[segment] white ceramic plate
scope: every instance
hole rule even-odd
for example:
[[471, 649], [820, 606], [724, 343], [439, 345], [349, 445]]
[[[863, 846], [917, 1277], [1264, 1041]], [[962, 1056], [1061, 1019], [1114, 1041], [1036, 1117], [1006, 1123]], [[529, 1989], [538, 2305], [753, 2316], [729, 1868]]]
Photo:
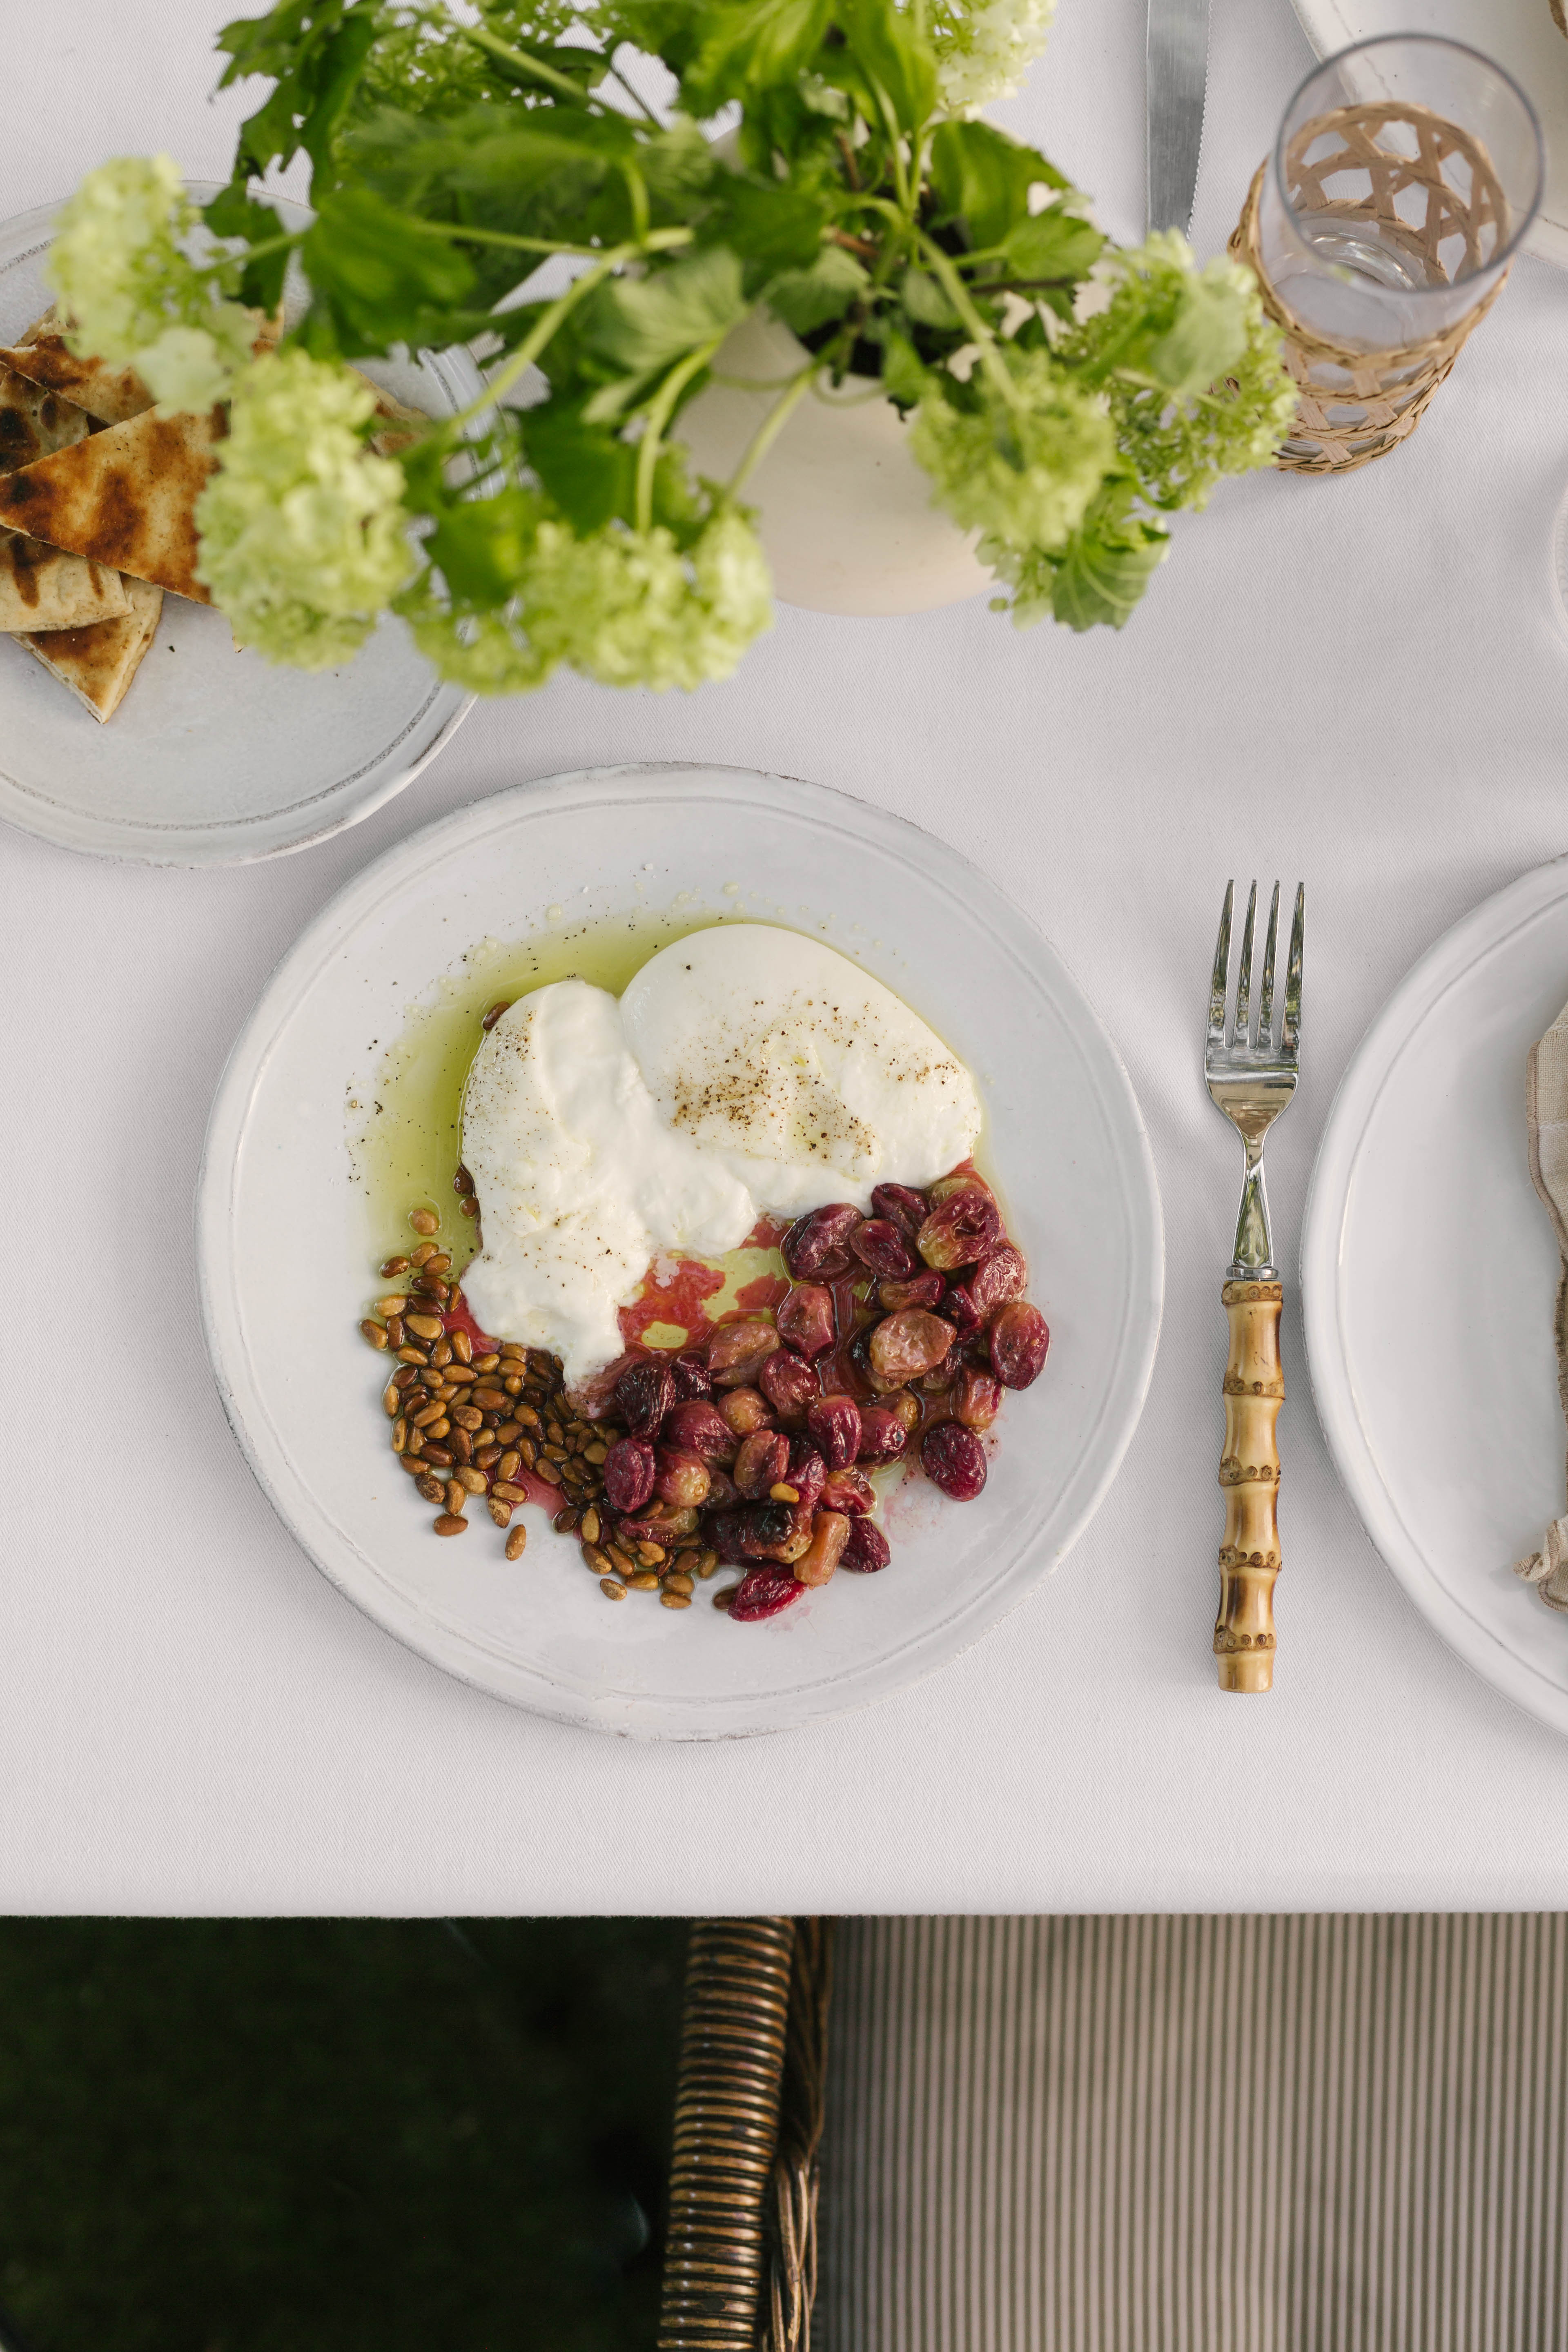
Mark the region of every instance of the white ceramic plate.
[[[302, 847], [365, 817], [409, 782], [454, 732], [473, 697], [440, 679], [415, 648], [402, 623], [389, 618], [345, 668], [314, 675], [268, 665], [253, 652], [237, 653], [227, 624], [212, 609], [166, 594], [157, 637], [113, 719], [101, 725], [26, 652], [0, 636], [0, 818], [67, 847], [159, 865], [204, 866], [250, 861]], [[51, 236], [52, 212], [46, 208], [0, 225], [0, 342], [10, 342], [48, 307], [51, 297], [40, 273]], [[466, 352], [451, 352], [413, 362], [371, 362], [364, 371], [397, 396], [432, 415], [453, 414], [479, 392], [479, 375]], [[279, 205], [289, 227], [309, 218], [298, 205]], [[217, 193], [216, 186], [192, 184], [198, 200]]]
[[1558, 1250], [1527, 1170], [1524, 1098], [1525, 1055], [1568, 1000], [1568, 860], [1527, 874], [1462, 920], [1414, 968], [1375, 1021], [1344, 1076], [1318, 1153], [1305, 1219], [1302, 1267], [1305, 1328], [1316, 1402], [1339, 1472], [1374, 1543], [1432, 1627], [1485, 1679], [1542, 1720], [1568, 1732], [1568, 1620], [1549, 1611], [1511, 1570], [1564, 1507], [1564, 1432], [1551, 1337]]
[[1547, 0], [1293, 0], [1296, 13], [1320, 60], [1355, 43], [1387, 34], [1428, 33], [1448, 37], [1478, 50], [1509, 72], [1529, 98], [1542, 123], [1547, 149], [1546, 184], [1540, 211], [1525, 245], [1558, 266], [1568, 266], [1568, 44], [1552, 21]]
[[[1163, 1239], [1152, 1159], [1127, 1075], [1097, 1017], [1053, 950], [987, 879], [942, 844], [900, 820], [822, 788], [731, 770], [655, 767], [596, 771], [503, 793], [432, 825], [378, 860], [313, 922], [275, 973], [233, 1053], [212, 1113], [197, 1204], [200, 1276], [208, 1341], [226, 1411], [263, 1487], [308, 1554], [371, 1616], [438, 1664], [505, 1699], [577, 1723], [655, 1738], [734, 1736], [797, 1725], [890, 1693], [960, 1652], [1062, 1559], [1103, 1496], [1138, 1420], [1156, 1345], [1163, 1293]], [[368, 1223], [345, 1148], [345, 1100], [363, 1096], [407, 1008], [486, 937], [512, 941], [557, 923], [669, 905], [684, 891], [687, 914], [746, 911], [823, 935], [901, 993], [974, 1068], [986, 1099], [988, 1150], [1054, 1336], [1051, 1360], [1032, 1391], [1008, 1401], [990, 1483], [973, 1505], [947, 1505], [922, 1483], [914, 1507], [898, 1502], [895, 1562], [879, 1576], [842, 1577], [771, 1622], [740, 1628], [705, 1606], [677, 1613], [631, 1601], [614, 1608], [536, 1512], [525, 1560], [510, 1566], [488, 1525], [460, 1542], [438, 1541], [388, 1451], [376, 1370], [355, 1329], [368, 1276]]]

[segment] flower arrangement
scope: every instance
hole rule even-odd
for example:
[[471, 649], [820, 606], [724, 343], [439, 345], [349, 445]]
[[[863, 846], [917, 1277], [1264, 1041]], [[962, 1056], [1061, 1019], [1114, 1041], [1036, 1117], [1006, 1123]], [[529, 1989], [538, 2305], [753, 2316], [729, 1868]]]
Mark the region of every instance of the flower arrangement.
[[[941, 505], [977, 542], [1015, 621], [1122, 625], [1169, 546], [1162, 514], [1203, 504], [1219, 478], [1268, 462], [1295, 403], [1250, 273], [1221, 259], [1201, 268], [1173, 232], [1131, 249], [1110, 245], [1054, 164], [973, 113], [1012, 84], [1045, 39], [1050, 0], [284, 0], [222, 32], [226, 82], [265, 76], [272, 90], [241, 128], [230, 185], [198, 215], [168, 157], [118, 160], [89, 174], [63, 210], [49, 268], [79, 353], [137, 368], [164, 411], [228, 404], [229, 428], [197, 510], [202, 575], [240, 638], [271, 659], [313, 669], [342, 662], [390, 607], [443, 675], [489, 693], [537, 687], [563, 661], [604, 683], [686, 687], [726, 676], [771, 617], [771, 581], [744, 490], [795, 403], [851, 373], [880, 378]], [[725, 339], [760, 306], [792, 328], [807, 353], [728, 482], [696, 479], [679, 439], [680, 410], [721, 367]], [[373, 396], [349, 360], [486, 339], [486, 394], [461, 415], [412, 430], [394, 457], [371, 451]], [[254, 184], [303, 152], [310, 163], [311, 226], [290, 233]], [[278, 349], [252, 356], [256, 310], [276, 310], [292, 257], [310, 301]], [[660, 59], [675, 92], [661, 114], [637, 91], [637, 57]], [[721, 151], [703, 129], [739, 112]]]

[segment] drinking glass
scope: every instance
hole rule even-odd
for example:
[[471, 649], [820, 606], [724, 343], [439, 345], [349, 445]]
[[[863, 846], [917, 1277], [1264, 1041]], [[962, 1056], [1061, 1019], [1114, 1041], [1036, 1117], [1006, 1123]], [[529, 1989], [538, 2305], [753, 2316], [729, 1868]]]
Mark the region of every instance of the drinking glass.
[[1545, 162], [1541, 130], [1529, 100], [1505, 71], [1468, 47], [1435, 36], [1403, 34], [1376, 37], [1348, 48], [1310, 73], [1287, 109], [1272, 156], [1258, 176], [1233, 247], [1258, 270], [1267, 301], [1287, 334], [1287, 358], [1303, 390], [1302, 404], [1281, 463], [1329, 471], [1383, 455], [1410, 432], [1466, 337], [1496, 296], [1540, 204]]

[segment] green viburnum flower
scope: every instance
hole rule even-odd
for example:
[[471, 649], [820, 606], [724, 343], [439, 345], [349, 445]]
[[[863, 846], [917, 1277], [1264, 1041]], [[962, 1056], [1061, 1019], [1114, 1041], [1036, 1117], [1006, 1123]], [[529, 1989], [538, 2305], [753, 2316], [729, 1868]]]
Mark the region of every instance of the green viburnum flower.
[[580, 539], [561, 522], [541, 524], [526, 591], [530, 638], [547, 660], [563, 660], [605, 685], [687, 688], [730, 676], [746, 648], [772, 622], [772, 583], [762, 547], [747, 517], [736, 509], [721, 509], [683, 555], [671, 531], [660, 524], [642, 532], [614, 526]]
[[1004, 345], [999, 352], [1016, 391], [1013, 400], [978, 366], [962, 393], [950, 376], [931, 371], [911, 425], [911, 452], [935, 482], [935, 497], [964, 529], [978, 529], [997, 543], [1021, 554], [1061, 547], [1077, 527], [1116, 457], [1114, 430], [1102, 403], [1066, 376], [1044, 351], [1021, 352]]
[[1268, 464], [1294, 416], [1298, 391], [1280, 360], [1280, 336], [1264, 312], [1255, 275], [1241, 265], [1216, 257], [1198, 271], [1184, 237], [1169, 230], [1152, 236], [1144, 247], [1117, 253], [1100, 267], [1111, 291], [1108, 307], [1076, 326], [1062, 350], [1106, 388], [1120, 446], [1149, 503], [1163, 509], [1203, 507], [1218, 479]]
[[425, 573], [398, 602], [419, 647], [444, 675], [483, 694], [523, 691], [542, 683], [562, 662], [606, 685], [691, 688], [729, 677], [750, 643], [772, 624], [772, 583], [760, 543], [744, 511], [727, 506], [716, 511], [684, 553], [671, 531], [661, 524], [643, 533], [617, 524], [578, 537], [564, 521], [541, 520], [519, 571], [517, 597], [509, 613], [464, 614], [441, 604]]
[[953, 113], [965, 113], [1016, 93], [1030, 64], [1045, 48], [1055, 9], [1055, 0], [980, 0], [971, 6], [966, 0], [936, 0], [927, 33], [937, 57], [939, 87], [946, 108]]
[[78, 357], [98, 357], [112, 366], [134, 365], [164, 410], [204, 410], [224, 397], [236, 373], [250, 360], [256, 322], [244, 306], [222, 298], [235, 285], [236, 269], [222, 262], [205, 271], [191, 260], [179, 243], [199, 218], [170, 156], [117, 159], [89, 173], [61, 211], [46, 272], [72, 323], [67, 340]]
[[228, 436], [218, 446], [218, 468], [197, 500], [195, 520], [202, 544], [198, 572], [241, 640], [270, 659], [307, 669], [326, 668], [349, 658], [375, 626], [376, 616], [413, 570], [400, 466], [366, 451], [359, 430], [375, 411], [373, 391], [348, 370], [295, 350], [255, 360], [235, 383]]
[[397, 608], [407, 622], [416, 646], [443, 677], [476, 694], [499, 695], [527, 692], [545, 682], [554, 665], [541, 656], [523, 633], [521, 619], [496, 611], [463, 615], [442, 603], [433, 590], [427, 571], [399, 599]]

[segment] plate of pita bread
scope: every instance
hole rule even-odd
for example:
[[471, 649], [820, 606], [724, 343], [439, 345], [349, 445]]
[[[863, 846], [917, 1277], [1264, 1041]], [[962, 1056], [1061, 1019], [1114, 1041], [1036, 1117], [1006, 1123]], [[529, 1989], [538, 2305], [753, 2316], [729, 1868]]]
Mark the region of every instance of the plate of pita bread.
[[[351, 664], [314, 675], [271, 664], [238, 646], [197, 576], [194, 505], [213, 465], [213, 418], [160, 415], [136, 373], [73, 357], [42, 277], [53, 225], [47, 209], [0, 225], [0, 818], [64, 846], [149, 863], [190, 866], [246, 862], [306, 846], [367, 815], [408, 783], [460, 724], [473, 697], [437, 677], [395, 618], [385, 618]], [[480, 375], [466, 351], [368, 365], [384, 422], [382, 447], [395, 449], [397, 425], [411, 414], [452, 415], [480, 392]], [[309, 218], [298, 206], [278, 205], [288, 227]], [[258, 346], [278, 331], [258, 321]], [[198, 202], [217, 190], [192, 184]]]

